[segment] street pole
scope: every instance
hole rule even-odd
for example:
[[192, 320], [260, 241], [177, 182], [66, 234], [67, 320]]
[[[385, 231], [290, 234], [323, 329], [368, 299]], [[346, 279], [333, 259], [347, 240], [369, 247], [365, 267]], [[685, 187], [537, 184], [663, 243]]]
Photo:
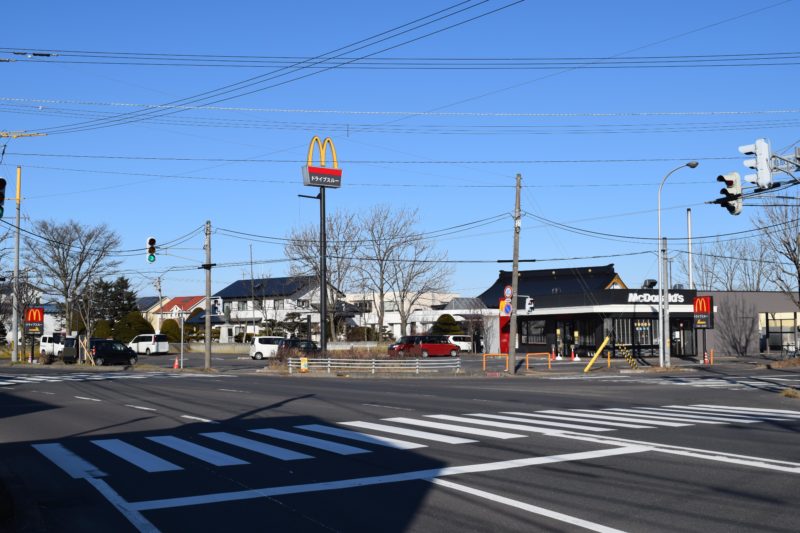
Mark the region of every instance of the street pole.
[[13, 284], [13, 306], [12, 313], [13, 335], [12, 362], [18, 362], [19, 326], [19, 271], [20, 249], [21, 197], [21, 167], [17, 165], [16, 198], [16, 214], [14, 271]]
[[207, 221], [205, 225], [205, 263], [202, 267], [206, 270], [205, 283], [205, 308], [205, 342], [204, 369], [211, 369], [211, 269], [213, 265], [211, 263], [211, 222]]
[[671, 275], [670, 274], [669, 262], [667, 252], [667, 238], [663, 237], [663, 258], [664, 260], [663, 269], [665, 280], [663, 305], [664, 323], [664, 366], [668, 368], [671, 366], [671, 352], [670, 348], [671, 340], [669, 304], [669, 297], [668, 293], [669, 289]]
[[181, 342], [180, 347], [181, 345], [180, 352], [180, 368], [183, 369], [184, 367], [184, 334], [185, 316], [183, 310], [182, 310], [180, 315], [181, 319]]
[[163, 300], [161, 282], [161, 278], [162, 277], [158, 276], [155, 282], [155, 286], [158, 292], [159, 296], [159, 301], [158, 324], [158, 328], [157, 333], [161, 333], [162, 320], [163, 314]]
[[320, 340], [321, 355], [325, 358], [327, 350], [327, 329], [326, 325], [327, 311], [327, 272], [326, 257], [327, 253], [325, 205], [325, 187], [320, 187], [320, 191], [319, 195], [320, 201], [320, 331], [321, 335]]
[[692, 244], [692, 225], [691, 208], [687, 208], [687, 217], [688, 239], [688, 280], [689, 290], [694, 290], [693, 271]]
[[521, 182], [521, 174], [516, 174], [516, 183], [514, 221], [513, 260], [512, 275], [512, 301], [510, 317], [509, 340], [509, 362], [512, 375], [516, 373], [517, 368], [516, 359], [517, 319], [518, 287], [519, 246], [519, 238], [521, 227], [521, 213], [520, 204]]

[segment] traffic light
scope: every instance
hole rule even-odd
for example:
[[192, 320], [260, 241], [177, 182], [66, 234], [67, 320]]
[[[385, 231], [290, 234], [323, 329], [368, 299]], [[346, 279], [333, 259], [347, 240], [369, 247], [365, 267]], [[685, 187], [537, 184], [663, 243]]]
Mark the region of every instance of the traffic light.
[[725, 182], [725, 188], [721, 189], [720, 192], [724, 197], [715, 201], [727, 208], [729, 212], [734, 215], [740, 214], [743, 205], [741, 181], [739, 173], [735, 172], [717, 176], [717, 181]]
[[147, 241], [147, 262], [152, 263], [156, 261], [156, 241], [155, 237], [149, 237]]
[[740, 153], [747, 155], [754, 155], [755, 159], [748, 159], [743, 162], [744, 166], [756, 170], [756, 174], [745, 175], [745, 180], [756, 185], [758, 189], [769, 189], [772, 185], [772, 172], [770, 166], [770, 161], [771, 157], [769, 145], [765, 139], [757, 139], [754, 144], [740, 146], [738, 149]]
[[7, 183], [4, 178], [0, 178], [0, 218], [2, 218], [4, 213], [4, 209], [5, 193]]

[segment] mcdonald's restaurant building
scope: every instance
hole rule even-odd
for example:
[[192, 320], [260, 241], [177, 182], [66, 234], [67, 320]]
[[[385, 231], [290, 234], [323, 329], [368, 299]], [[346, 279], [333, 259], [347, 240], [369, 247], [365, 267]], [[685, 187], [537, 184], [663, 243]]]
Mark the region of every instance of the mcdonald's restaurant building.
[[[629, 288], [614, 270], [614, 265], [591, 267], [520, 271], [517, 292], [517, 352], [556, 352], [568, 357], [573, 349], [581, 356], [596, 351], [607, 335], [614, 332], [609, 349], [616, 355], [624, 348], [637, 357], [658, 356], [658, 290]], [[800, 314], [797, 303], [786, 293], [770, 291], [715, 291], [669, 290], [669, 334], [671, 355], [678, 357], [697, 357], [706, 348], [720, 355], [763, 355], [771, 357], [797, 354], [800, 343]], [[506, 287], [511, 285], [511, 272], [501, 271], [498, 279], [479, 297], [492, 312], [484, 317], [484, 351], [501, 352], [503, 333], [500, 305], [504, 300]], [[694, 296], [711, 296], [711, 329], [695, 329]]]
[[[555, 352], [568, 357], [573, 350], [580, 356], [596, 351], [606, 336], [613, 332], [610, 348], [615, 354], [622, 349], [630, 350], [637, 357], [658, 356], [658, 291], [654, 289], [630, 289], [616, 273], [613, 265], [559, 269], [520, 271], [518, 279], [517, 352]], [[691, 357], [697, 354], [693, 302], [697, 292], [693, 290], [668, 290], [671, 355]], [[498, 309], [498, 313], [484, 319], [484, 342], [486, 351], [502, 352], [503, 330], [499, 307], [504, 299], [504, 289], [512, 284], [511, 271], [500, 271], [498, 280], [479, 297], [489, 309]]]

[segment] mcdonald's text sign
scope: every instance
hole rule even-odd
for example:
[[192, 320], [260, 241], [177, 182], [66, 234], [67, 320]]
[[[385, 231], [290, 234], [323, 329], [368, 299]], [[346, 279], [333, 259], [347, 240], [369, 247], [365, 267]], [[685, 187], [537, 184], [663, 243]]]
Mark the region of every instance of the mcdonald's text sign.
[[33, 307], [25, 309], [24, 318], [24, 334], [29, 335], [40, 335], [43, 333], [44, 317], [44, 309], [40, 307]]
[[693, 304], [694, 316], [694, 325], [695, 329], [714, 329], [714, 316], [713, 297], [709, 296], [699, 296], [694, 298]]

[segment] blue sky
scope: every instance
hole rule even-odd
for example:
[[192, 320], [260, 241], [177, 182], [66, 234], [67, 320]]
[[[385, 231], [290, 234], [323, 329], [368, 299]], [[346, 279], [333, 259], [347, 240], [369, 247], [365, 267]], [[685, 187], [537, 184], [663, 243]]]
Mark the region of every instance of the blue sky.
[[[344, 171], [342, 189], [328, 191], [328, 210], [360, 211], [380, 202], [421, 212], [418, 230], [427, 232], [506, 214], [492, 223], [436, 239], [451, 259], [487, 261], [455, 264], [451, 290], [474, 296], [492, 284], [501, 265], [491, 261], [511, 258], [515, 174], [523, 174], [522, 210], [526, 213], [608, 235], [655, 238], [657, 185], [668, 171], [694, 158], [701, 166], [676, 172], [664, 187], [662, 221], [666, 237], [686, 236], [686, 207], [692, 207], [695, 237], [750, 229], [757, 208], [747, 205], [738, 218], [707, 202], [719, 196], [716, 175], [733, 170], [746, 173], [736, 147], [766, 136], [776, 152], [800, 142], [797, 95], [800, 67], [796, 52], [800, 3], [792, 1], [557, 2], [470, 1], [441, 14], [463, 13], [344, 55], [351, 60], [414, 39], [394, 49], [280, 85], [213, 104], [214, 109], [183, 110], [154, 120], [10, 141], [0, 171], [11, 182], [17, 165], [23, 166], [23, 214], [32, 219], [76, 220], [89, 224], [107, 223], [122, 237], [123, 270], [143, 295], [154, 294], [151, 279], [162, 273], [165, 295], [202, 294], [203, 271], [188, 269], [203, 262], [202, 234], [162, 251], [155, 265], [145, 263], [144, 244], [151, 234], [161, 243], [171, 242], [211, 221], [214, 228], [282, 238], [294, 227], [318, 223], [318, 203], [296, 196], [316, 192], [303, 186], [300, 170], [312, 135], [332, 136]], [[34, 8], [19, 2], [5, 6], [0, 58], [18, 60], [0, 63], [0, 130], [50, 131], [99, 116], [140, 110], [137, 104], [160, 105], [271, 72], [275, 67], [194, 67], [183, 55], [215, 55], [207, 61], [226, 65], [260, 57], [314, 57], [455, 5], [454, 1], [398, 2], [205, 2], [41, 2]], [[654, 241], [583, 236], [524, 218], [519, 255], [524, 259], [582, 259], [525, 263], [520, 268], [558, 268], [613, 263], [629, 286], [657, 276]], [[288, 271], [281, 245], [216, 233], [211, 239], [214, 263], [249, 262], [251, 243], [256, 275], [284, 276]], [[517, 59], [516, 63], [556, 63], [560, 69], [399, 69], [407, 63], [430, 65], [435, 57], [449, 66], [470, 59]], [[72, 54], [37, 59], [10, 52], [42, 50], [155, 54], [147, 65]], [[214, 269], [214, 291], [249, 274], [249, 265]], [[758, 59], [731, 58], [719, 67], [721, 55], [772, 54]], [[307, 68], [279, 81], [312, 74]], [[581, 68], [563, 65], [582, 57]]]

